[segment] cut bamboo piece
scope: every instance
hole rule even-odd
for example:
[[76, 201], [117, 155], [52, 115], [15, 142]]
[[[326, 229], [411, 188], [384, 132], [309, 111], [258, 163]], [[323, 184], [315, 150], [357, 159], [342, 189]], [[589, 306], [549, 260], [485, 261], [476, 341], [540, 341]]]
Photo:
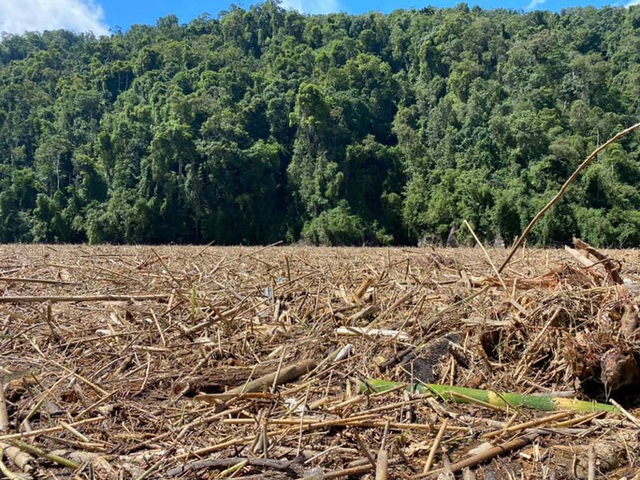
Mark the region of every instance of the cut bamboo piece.
[[[527, 395], [512, 393], [504, 393], [498, 394], [488, 390], [480, 390], [463, 387], [433, 384], [416, 384], [406, 387], [411, 391], [416, 391], [423, 394], [431, 393], [444, 399], [460, 403], [469, 403], [474, 400], [498, 407], [526, 408], [543, 411], [554, 411], [566, 409], [584, 412], [602, 411], [612, 413], [620, 414], [619, 409], [613, 405], [542, 395]], [[372, 388], [377, 392], [396, 387], [403, 383], [380, 380], [367, 379], [366, 383], [360, 381], [360, 392], [367, 392]]]
[[361, 327], [347, 327], [343, 326], [335, 329], [334, 332], [339, 335], [357, 335], [375, 337], [386, 337], [394, 339], [405, 342], [411, 341], [409, 335], [403, 332], [396, 330]]
[[[248, 393], [259, 392], [272, 386], [287, 383], [299, 377], [308, 373], [316, 367], [316, 362], [312, 360], [305, 360], [296, 364], [283, 368], [279, 371], [265, 375], [253, 381], [249, 381], [243, 385], [227, 391], [225, 395], [229, 396], [242, 395]], [[212, 402], [218, 401], [217, 395], [200, 394], [195, 397], [196, 400]]]

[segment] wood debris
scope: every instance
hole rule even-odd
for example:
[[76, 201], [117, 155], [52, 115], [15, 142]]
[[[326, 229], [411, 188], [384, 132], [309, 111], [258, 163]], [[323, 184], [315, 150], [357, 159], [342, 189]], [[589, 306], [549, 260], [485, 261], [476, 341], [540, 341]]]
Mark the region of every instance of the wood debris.
[[[504, 249], [381, 249], [285, 247], [119, 247], [3, 245], [0, 249], [0, 443], [0, 472], [16, 478], [166, 478], [307, 479], [504, 478], [518, 471], [526, 478], [620, 477], [636, 475], [640, 378], [640, 336], [638, 332], [640, 257], [636, 252], [598, 251], [578, 240], [573, 250], [523, 250], [496, 276], [496, 267], [508, 256]], [[551, 397], [554, 413], [534, 410]], [[387, 382], [387, 388], [374, 394], [374, 380]]]

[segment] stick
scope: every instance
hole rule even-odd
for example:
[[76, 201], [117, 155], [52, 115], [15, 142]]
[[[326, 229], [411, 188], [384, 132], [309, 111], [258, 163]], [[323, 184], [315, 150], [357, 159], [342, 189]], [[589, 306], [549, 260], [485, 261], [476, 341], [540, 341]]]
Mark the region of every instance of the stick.
[[[19, 433], [2, 435], [0, 437], [0, 441], [4, 441], [13, 439], [24, 438], [36, 437], [40, 435], [54, 433], [61, 431], [65, 429], [62, 425], [54, 427], [50, 427], [37, 430], [33, 430], [28, 432]], [[91, 423], [105, 420], [105, 417], [100, 416], [83, 420], [77, 422], [66, 424], [68, 426], [77, 427]]]
[[579, 249], [584, 250], [602, 262], [606, 270], [611, 276], [615, 283], [620, 284], [624, 283], [619, 273], [620, 269], [620, 264], [595, 249], [585, 242], [578, 238], [573, 238], [573, 242], [575, 246]]
[[445, 418], [442, 422], [441, 426], [438, 432], [431, 449], [426, 462], [423, 469], [423, 473], [429, 473], [435, 457], [435, 454], [439, 446], [447, 426], [448, 420]]
[[369, 464], [348, 468], [342, 470], [332, 471], [325, 473], [324, 478], [326, 480], [330, 480], [366, 473], [370, 471], [373, 467]]
[[616, 407], [622, 414], [624, 416], [633, 423], [636, 427], [640, 428], [640, 420], [633, 415], [619, 404], [616, 400], [613, 399], [609, 399], [610, 403]]
[[388, 462], [389, 460], [387, 451], [383, 449], [379, 450], [377, 458], [376, 467], [375, 480], [387, 480], [388, 476]]
[[365, 456], [371, 465], [375, 467], [376, 465], [376, 461], [371, 454], [371, 453], [368, 448], [361, 436], [360, 436], [356, 430], [354, 430], [354, 434], [359, 447], [361, 451]]
[[9, 427], [9, 418], [4, 391], [4, 387], [3, 382], [0, 382], [0, 432], [6, 432]]
[[[317, 429], [337, 426], [371, 428], [384, 428], [388, 426], [390, 430], [410, 430], [430, 432], [433, 428], [429, 423], [414, 423], [392, 422], [377, 419], [372, 415], [364, 415], [356, 417], [325, 420], [315, 418], [304, 418], [302, 421], [294, 418], [275, 418], [270, 420], [270, 424], [275, 425], [297, 426], [307, 430], [317, 430]], [[255, 423], [255, 419], [251, 418], [232, 418], [222, 420], [221, 423], [238, 425]], [[446, 430], [456, 432], [467, 432], [469, 428], [465, 427], [446, 426]]]
[[169, 294], [155, 294], [153, 295], [89, 295], [67, 296], [8, 296], [0, 297], [0, 303], [34, 303], [51, 301], [52, 302], [73, 302], [96, 301], [132, 301], [159, 300], [168, 298]]
[[469, 224], [465, 218], [464, 223], [474, 238], [476, 242], [480, 247], [485, 255], [490, 265], [497, 276], [505, 291], [508, 290], [506, 285], [500, 274], [500, 271], [496, 269], [494, 264], [484, 246], [476, 235], [470, 224]]
[[316, 362], [312, 360], [305, 360], [298, 363], [282, 369], [280, 371], [265, 375], [257, 379], [239, 387], [229, 390], [226, 394], [238, 394], [250, 392], [258, 392], [264, 388], [289, 382], [307, 373], [315, 368]]
[[564, 194], [568, 188], [582, 171], [596, 158], [599, 153], [613, 143], [640, 127], [640, 122], [620, 132], [596, 149], [584, 160], [567, 180], [556, 195], [549, 201], [545, 207], [536, 214], [512, 248], [507, 257], [498, 270], [499, 273], [504, 269], [518, 249], [526, 239], [535, 225], [539, 220]]
[[[531, 443], [539, 437], [540, 433], [534, 433], [525, 435], [492, 448], [488, 450], [453, 464], [450, 468], [452, 473], [457, 473], [465, 468], [474, 466], [478, 464], [509, 452], [523, 447]], [[430, 473], [418, 475], [416, 478], [421, 478], [442, 473], [441, 471], [434, 471]]]
[[280, 460], [256, 458], [226, 457], [228, 458], [211, 459], [197, 460], [169, 470], [166, 473], [167, 476], [172, 477], [182, 475], [187, 473], [205, 469], [225, 467], [233, 467], [243, 462], [247, 465], [272, 469], [276, 470], [285, 471], [289, 469], [293, 462], [288, 460]]
[[[282, 369], [278, 372], [271, 373], [225, 392], [225, 395], [240, 395], [248, 393], [260, 392], [264, 388], [268, 388], [272, 386], [289, 382], [309, 372], [315, 368], [316, 362], [312, 360], [305, 360], [298, 363]], [[196, 400], [209, 401], [210, 396], [206, 394], [196, 395]]]
[[569, 411], [564, 411], [542, 418], [535, 419], [530, 421], [510, 426], [491, 432], [486, 433], [482, 437], [483, 439], [487, 439], [513, 432], [519, 431], [538, 426], [553, 422], [557, 420], [564, 419], [567, 417], [572, 415], [573, 413]]
[[595, 463], [596, 460], [595, 455], [594, 445], [590, 443], [588, 451], [588, 480], [595, 480], [596, 476], [596, 472]]
[[409, 335], [398, 330], [383, 329], [363, 327], [342, 326], [335, 329], [334, 332], [338, 335], [356, 335], [376, 337], [376, 336], [383, 337], [389, 337], [402, 342], [408, 342], [410, 339]]
[[79, 463], [66, 459], [57, 455], [51, 454], [44, 451], [39, 448], [32, 445], [28, 443], [15, 439], [10, 439], [8, 443], [22, 450], [37, 456], [45, 458], [48, 460], [70, 469], [76, 469], [80, 467]]
[[40, 279], [32, 278], [12, 277], [0, 276], [0, 282], [6, 282], [29, 283], [49, 284], [62, 285], [75, 285], [75, 283], [58, 280]]

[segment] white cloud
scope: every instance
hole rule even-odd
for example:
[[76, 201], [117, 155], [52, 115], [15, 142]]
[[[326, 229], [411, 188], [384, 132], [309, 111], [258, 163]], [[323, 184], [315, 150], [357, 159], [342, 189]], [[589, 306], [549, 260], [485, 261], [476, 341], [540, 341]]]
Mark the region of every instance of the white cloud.
[[640, 5], [640, 0], [631, 0], [624, 6], [628, 7], [636, 5]]
[[310, 14], [325, 14], [340, 11], [340, 6], [338, 0], [283, 0], [281, 4], [282, 7], [288, 9], [294, 9], [300, 12]]
[[21, 34], [27, 31], [39, 31], [61, 29], [71, 30], [77, 32], [92, 32], [96, 35], [108, 35], [109, 31], [108, 27], [104, 22], [104, 12], [101, 6], [96, 4], [91, 0], [0, 0], [0, 32]]
[[525, 10], [533, 10], [535, 9], [546, 2], [546, 0], [531, 0], [531, 2], [525, 8]]

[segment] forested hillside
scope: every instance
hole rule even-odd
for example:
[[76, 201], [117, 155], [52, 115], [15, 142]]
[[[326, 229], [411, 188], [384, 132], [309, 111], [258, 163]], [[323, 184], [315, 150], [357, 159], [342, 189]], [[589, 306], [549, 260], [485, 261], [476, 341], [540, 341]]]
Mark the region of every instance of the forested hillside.
[[[640, 120], [640, 7], [566, 10], [561, 13], [471, 9], [462, 4], [452, 9], [429, 8], [384, 14], [307, 16], [282, 9], [272, 0], [245, 10], [235, 7], [215, 19], [204, 15], [182, 26], [173, 15], [159, 20], [155, 27], [139, 26], [101, 38], [64, 31], [4, 36], [0, 44], [0, 241], [172, 243], [177, 242], [230, 244], [304, 240], [324, 244], [409, 244], [423, 237], [440, 243], [451, 227], [466, 218], [485, 241], [499, 233], [511, 242], [591, 150], [620, 130]], [[534, 231], [529, 241], [545, 244], [564, 241], [576, 234], [595, 245], [640, 246], [640, 134], [635, 134], [604, 152]]]

